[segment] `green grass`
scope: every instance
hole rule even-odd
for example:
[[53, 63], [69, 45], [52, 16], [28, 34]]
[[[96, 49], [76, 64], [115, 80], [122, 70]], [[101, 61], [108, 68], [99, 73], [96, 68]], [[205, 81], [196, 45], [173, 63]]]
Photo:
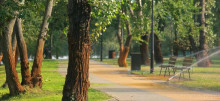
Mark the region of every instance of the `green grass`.
[[[174, 79], [169, 82], [171, 82], [175, 84], [187, 87], [190, 87], [200, 89], [204, 89], [209, 90], [216, 91], [220, 92], [220, 58], [218, 57], [213, 57], [211, 58], [213, 65], [212, 63], [211, 67], [198, 67], [195, 65], [193, 66], [193, 70], [191, 70], [192, 74], [191, 75], [191, 80], [188, 80], [188, 75], [186, 72], [185, 75], [186, 79], [178, 80], [178, 78]], [[141, 70], [139, 71], [129, 71], [134, 74], [143, 75], [147, 77], [149, 77], [149, 79], [155, 79], [168, 80], [168, 77], [165, 77], [159, 76], [159, 73], [160, 69], [156, 64], [154, 70], [154, 74], [150, 74], [150, 66], [141, 66]], [[103, 62], [109, 64], [113, 65], [117, 65], [117, 59], [113, 60], [104, 59]], [[182, 61], [183, 59], [182, 57], [178, 57], [178, 59], [176, 65], [182, 65]], [[165, 64], [168, 63], [168, 58], [165, 58], [164, 61]], [[127, 61], [129, 66], [128, 68], [130, 68], [130, 60]], [[196, 62], [194, 58], [194, 63]], [[162, 75], [164, 74], [162, 71]], [[171, 75], [173, 74], [171, 71]]]
[[[101, 62], [106, 63], [112, 65], [118, 65], [118, 59], [103, 59], [103, 61]], [[130, 58], [127, 59], [127, 63], [130, 67], [131, 63]], [[93, 59], [95, 58], [91, 59], [91, 60], [100, 61], [100, 59]]]
[[[30, 90], [24, 94], [18, 95], [20, 96], [12, 97], [8, 96], [9, 92], [8, 88], [0, 88], [0, 101], [4, 100], [11, 101], [60, 101], [62, 97], [62, 91], [65, 79], [63, 76], [62, 76], [57, 72], [58, 62], [54, 60], [44, 60], [43, 63], [42, 67], [43, 85], [42, 89], [35, 88]], [[111, 97], [104, 93], [91, 88], [90, 87], [88, 95], [89, 97], [89, 101], [103, 101], [111, 98]], [[0, 85], [2, 85], [4, 83], [5, 79], [5, 72], [3, 68], [5, 67], [1, 66], [0, 67]], [[18, 70], [20, 81], [21, 79], [20, 72], [19, 67], [20, 67], [18, 64], [17, 68], [17, 72]], [[32, 66], [32, 63], [30, 63], [30, 66]], [[91, 87], [93, 85], [92, 83]], [[95, 83], [94, 85], [96, 85]]]

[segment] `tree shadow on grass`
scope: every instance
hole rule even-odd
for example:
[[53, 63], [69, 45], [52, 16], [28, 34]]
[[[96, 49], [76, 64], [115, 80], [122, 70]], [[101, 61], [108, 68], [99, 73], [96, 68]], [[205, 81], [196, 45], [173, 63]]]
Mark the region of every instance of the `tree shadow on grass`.
[[0, 97], [0, 101], [7, 101], [11, 98], [15, 96], [11, 96], [10, 94], [4, 94], [4, 95]]

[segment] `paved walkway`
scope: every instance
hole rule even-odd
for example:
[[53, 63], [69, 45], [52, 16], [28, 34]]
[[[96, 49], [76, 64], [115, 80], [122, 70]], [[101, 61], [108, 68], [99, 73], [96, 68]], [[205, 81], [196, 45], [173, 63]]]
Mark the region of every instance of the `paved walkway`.
[[[128, 69], [124, 68], [118, 68], [114, 66], [90, 60], [90, 82], [95, 84], [93, 85], [92, 83], [92, 88], [94, 88], [104, 92], [114, 97], [115, 98], [108, 101], [220, 101], [220, 93], [211, 94], [188, 90], [183, 89], [157, 83], [155, 83], [156, 81], [149, 80], [145, 77], [143, 77], [135, 75], [128, 74]], [[60, 66], [59, 71], [61, 74], [65, 75], [66, 73], [67, 62], [60, 62]], [[160, 82], [162, 81], [158, 81], [156, 82]]]

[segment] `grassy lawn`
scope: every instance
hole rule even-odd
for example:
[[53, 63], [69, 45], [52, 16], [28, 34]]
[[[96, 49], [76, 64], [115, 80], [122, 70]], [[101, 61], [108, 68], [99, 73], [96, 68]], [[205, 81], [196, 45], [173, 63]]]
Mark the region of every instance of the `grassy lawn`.
[[[111, 65], [118, 65], [118, 60], [116, 59], [103, 59], [102, 63], [103, 62]], [[127, 63], [130, 67], [131, 63], [130, 58], [127, 59]], [[94, 58], [90, 60], [100, 61], [100, 59], [96, 59]]]
[[[35, 88], [25, 93], [15, 97], [9, 97], [8, 95], [9, 91], [8, 88], [0, 88], [0, 101], [5, 101], [3, 100], [12, 101], [60, 101], [62, 97], [62, 91], [65, 79], [65, 78], [60, 75], [57, 71], [58, 63], [56, 60], [44, 60], [43, 63], [42, 67], [43, 85], [42, 89]], [[112, 98], [106, 94], [91, 88], [89, 90], [89, 101], [102, 101]], [[2, 85], [5, 81], [5, 74], [4, 67], [2, 66], [0, 66], [0, 85]], [[18, 65], [17, 70], [18, 71], [20, 80], [21, 80], [20, 71], [19, 69], [20, 65]], [[30, 63], [30, 66], [32, 66], [32, 63]], [[91, 86], [93, 85], [97, 85], [95, 84], [91, 84]]]
[[[186, 79], [184, 79], [178, 80], [178, 77], [170, 81], [171, 82], [175, 84], [187, 87], [191, 87], [201, 89], [211, 90], [220, 92], [220, 57], [216, 57], [218, 56], [211, 58], [213, 65], [212, 63], [211, 67], [198, 67], [195, 65], [193, 66], [193, 70], [191, 70], [192, 74], [191, 73], [191, 78], [192, 79], [188, 80], [188, 75], [186, 72], [185, 75]], [[143, 66], [141, 67], [141, 71], [131, 71], [131, 73], [145, 76], [149, 79], [166, 80], [168, 80], [169, 76], [164, 77], [159, 75], [160, 68], [156, 65], [154, 69], [155, 70], [154, 74], [150, 74], [149, 71], [150, 71], [150, 67], [148, 66]], [[117, 65], [117, 59], [112, 60], [104, 59], [103, 62], [113, 65]], [[182, 65], [182, 62], [183, 58], [179, 57], [176, 64], [178, 65]], [[165, 58], [164, 61], [165, 64], [168, 63], [168, 58]], [[128, 68], [130, 68], [130, 60], [127, 61], [129, 66]], [[195, 64], [195, 60], [194, 58], [194, 62]], [[164, 74], [162, 71], [162, 75]], [[172, 75], [173, 75], [172, 71], [171, 74]]]

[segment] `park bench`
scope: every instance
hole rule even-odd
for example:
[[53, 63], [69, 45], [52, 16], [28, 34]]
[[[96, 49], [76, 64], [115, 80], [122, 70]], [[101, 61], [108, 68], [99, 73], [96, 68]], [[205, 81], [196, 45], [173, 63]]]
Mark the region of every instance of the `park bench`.
[[175, 74], [177, 70], [180, 70], [180, 74], [179, 78], [180, 80], [182, 73], [183, 75], [183, 79], [184, 77], [184, 70], [188, 72], [189, 76], [189, 80], [190, 78], [190, 71], [193, 61], [193, 57], [185, 57], [183, 61], [183, 62], [182, 66], [176, 66], [172, 67], [174, 74]]
[[166, 75], [167, 70], [168, 71], [170, 76], [170, 68], [174, 67], [176, 62], [177, 58], [176, 56], [171, 56], [169, 59], [169, 60], [168, 64], [163, 64], [158, 67], [162, 68], [160, 70], [160, 74], [158, 75], [161, 75], [161, 72], [163, 68], [165, 69], [164, 74], [165, 77]]

